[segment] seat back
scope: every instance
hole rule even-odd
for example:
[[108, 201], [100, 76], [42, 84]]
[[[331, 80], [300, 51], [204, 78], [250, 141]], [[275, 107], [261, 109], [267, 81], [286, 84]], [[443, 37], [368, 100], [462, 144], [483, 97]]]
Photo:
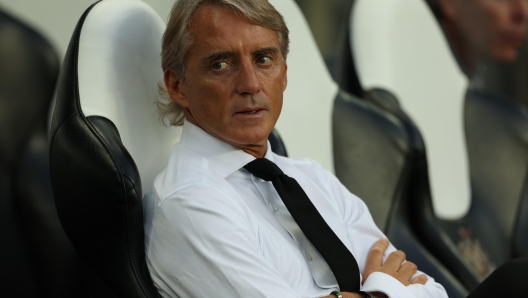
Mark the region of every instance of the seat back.
[[99, 297], [159, 297], [152, 282], [145, 262], [143, 224], [142, 193], [150, 188], [155, 177], [163, 168], [173, 145], [178, 140], [179, 129], [165, 127], [159, 120], [156, 112], [157, 82], [163, 79], [160, 66], [161, 38], [165, 27], [158, 15], [144, 2], [137, 0], [104, 0], [96, 3], [86, 10], [74, 31], [63, 65], [57, 93], [57, 101], [53, 117], [50, 149], [52, 182], [59, 215], [65, 230], [80, 256], [87, 263], [87, 272], [97, 272], [88, 279], [100, 282], [90, 286], [92, 295]]
[[366, 203], [377, 224], [397, 248], [406, 252], [407, 258], [417, 264], [419, 268], [431, 276], [445, 287], [450, 297], [461, 298], [467, 296], [467, 290], [429, 251], [418, 239], [415, 228], [418, 223], [415, 219], [415, 212], [419, 212], [431, 219], [432, 224], [436, 223], [430, 200], [417, 206], [413, 194], [416, 181], [423, 183], [415, 177], [423, 173], [419, 170], [423, 164], [423, 143], [419, 133], [410, 123], [393, 95], [385, 90], [375, 89], [365, 92], [365, 98], [361, 99], [341, 91], [335, 101], [333, 120], [334, 147], [337, 176], [348, 189], [362, 198]]
[[413, 155], [409, 180], [408, 207], [413, 219], [412, 228], [417, 238], [469, 289], [473, 288], [479, 280], [469, 267], [436, 216], [459, 218], [465, 214], [469, 208], [470, 196], [469, 174], [463, 122], [464, 93], [467, 83], [453, 56], [439, 25], [424, 1], [416, 0], [401, 0], [395, 1], [377, 0], [371, 1], [357, 0], [351, 12], [350, 27], [352, 56], [357, 63], [357, 71], [360, 82], [366, 91], [375, 87], [391, 91], [400, 101], [401, 109], [394, 114], [405, 126], [411, 140]]
[[460, 218], [469, 210], [470, 196], [469, 166], [464, 133], [463, 110], [464, 96], [468, 81], [458, 66], [440, 26], [424, 0], [356, 0], [350, 20], [352, 54], [357, 64], [357, 70], [363, 88], [367, 90], [376, 87], [391, 91], [399, 100], [402, 107], [419, 128], [427, 146], [427, 157], [432, 195], [436, 214], [443, 218]]
[[[469, 90], [466, 95], [465, 108], [465, 127], [472, 182], [472, 202], [468, 213], [462, 218], [455, 220], [439, 220], [440, 225], [422, 224], [429, 219], [418, 216], [419, 230], [423, 240], [447, 266], [451, 268], [469, 289], [473, 289], [497, 267], [513, 258], [527, 256], [528, 232], [526, 186], [528, 157], [527, 153], [528, 139], [526, 132], [528, 128], [528, 120], [524, 108], [506, 98], [495, 94], [473, 90]], [[448, 236], [443, 238], [438, 237], [439, 227]], [[422, 188], [422, 193], [417, 193], [417, 201], [419, 196], [427, 196], [428, 191]]]
[[[459, 223], [459, 228], [463, 227], [472, 233], [472, 237], [480, 242], [496, 267], [512, 258], [528, 256], [528, 209], [527, 185], [528, 173], [528, 116], [524, 107], [502, 96], [481, 91], [469, 90], [466, 96], [465, 118], [469, 157], [472, 176], [473, 203], [466, 219]], [[458, 234], [453, 237], [456, 243], [460, 243], [462, 237]]]
[[[350, 190], [365, 200], [377, 224], [398, 248], [406, 251], [409, 259], [445, 286], [450, 297], [465, 297], [468, 291], [447, 268], [462, 268], [467, 273], [463, 260], [456, 256], [456, 247], [446, 248], [446, 240], [442, 246], [456, 266], [444, 267], [441, 262], [422, 241], [419, 226], [425, 226], [436, 235], [437, 239], [449, 238], [439, 226], [433, 208], [430, 192], [428, 162], [421, 133], [406, 112], [407, 100], [399, 97], [414, 95], [409, 93], [410, 86], [405, 86], [406, 80], [395, 77], [404, 75], [397, 67], [401, 61], [391, 61], [397, 58], [388, 53], [401, 42], [410, 47], [415, 45], [408, 38], [401, 40], [388, 35], [391, 31], [404, 28], [413, 33], [421, 27], [413, 27], [412, 13], [430, 15], [424, 4], [407, 1], [366, 1], [356, 0], [353, 5], [348, 23], [350, 44], [342, 43], [340, 56], [344, 58], [337, 64], [346, 64], [336, 75], [342, 89], [335, 103], [333, 125], [336, 174]], [[361, 59], [355, 51], [364, 44], [370, 47], [371, 54], [365, 49], [358, 50], [366, 57]], [[380, 55], [380, 62], [373, 59], [376, 54]], [[410, 69], [412, 75], [420, 72], [416, 69]], [[426, 25], [435, 28], [431, 19]], [[355, 94], [346, 96], [345, 90]], [[409, 5], [418, 5], [413, 11]], [[402, 15], [412, 19], [402, 20]]]
[[61, 227], [55, 208], [55, 204], [51, 189], [48, 148], [48, 117], [59, 68], [59, 61], [55, 50], [41, 34], [7, 13], [0, 11], [0, 109], [0, 210], [2, 245], [0, 249], [2, 285], [2, 295], [9, 297], [59, 297], [84, 296], [77, 287], [77, 269], [74, 250]]
[[[409, 211], [413, 216], [413, 228], [422, 243], [471, 290], [497, 266], [514, 256], [521, 256], [526, 242], [518, 237], [520, 232], [527, 229], [519, 215], [525, 210], [524, 195], [524, 182], [526, 178], [524, 122], [523, 112], [520, 108], [492, 95], [469, 91], [464, 102], [465, 80], [457, 66], [440, 28], [423, 1], [408, 0], [388, 1], [381, 0], [367, 1], [358, 0], [351, 17], [351, 42], [354, 60], [358, 61], [358, 76], [365, 90], [375, 86], [394, 92], [401, 101], [402, 109], [394, 115], [405, 124], [413, 145], [413, 154], [409, 184]], [[381, 215], [391, 225], [390, 208]], [[439, 215], [449, 219], [437, 220], [434, 210]], [[471, 185], [468, 180], [468, 165], [471, 170]], [[449, 205], [457, 212], [447, 213]], [[453, 202], [439, 204], [449, 200]]]

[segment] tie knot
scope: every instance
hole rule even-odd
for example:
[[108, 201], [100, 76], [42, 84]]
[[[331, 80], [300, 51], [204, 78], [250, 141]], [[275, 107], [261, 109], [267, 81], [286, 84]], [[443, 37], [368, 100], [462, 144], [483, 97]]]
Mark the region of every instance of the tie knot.
[[271, 181], [276, 178], [283, 174], [282, 170], [273, 162], [265, 158], [258, 158], [245, 165], [244, 168], [257, 177], [267, 181]]

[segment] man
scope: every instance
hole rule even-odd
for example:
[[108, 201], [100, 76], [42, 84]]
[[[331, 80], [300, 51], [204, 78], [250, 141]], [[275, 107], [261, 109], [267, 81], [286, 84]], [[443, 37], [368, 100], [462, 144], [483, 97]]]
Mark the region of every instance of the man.
[[527, 61], [528, 57], [526, 41], [526, 35], [528, 28], [528, 0], [427, 0], [438, 18], [462, 69], [470, 80], [470, 90], [477, 90], [481, 96], [498, 96], [524, 106], [528, 106], [528, 88], [525, 82], [528, 75]]
[[[165, 72], [162, 93], [166, 89], [170, 101], [160, 102], [161, 114], [169, 117], [173, 125], [183, 124], [182, 140], [175, 146], [167, 167], [155, 180], [153, 191], [145, 196], [145, 221], [147, 262], [154, 282], [163, 297], [339, 297], [350, 298], [369, 297], [447, 297], [444, 288], [419, 271], [414, 264], [405, 261], [405, 254], [394, 248], [375, 225], [364, 203], [345, 189], [337, 179], [313, 161], [288, 159], [272, 153], [267, 139], [280, 114], [287, 78], [288, 30], [281, 15], [265, 0], [180, 0], [174, 5], [163, 41], [162, 52], [162, 66]], [[334, 292], [343, 287], [328, 255], [322, 252], [302, 225], [275, 184], [259, 178], [249, 172], [247, 165], [262, 158], [274, 162], [286, 175], [295, 179], [319, 213], [331, 231], [323, 236], [331, 238], [333, 234], [353, 260], [353, 266], [344, 263], [340, 271], [350, 272], [349, 277], [363, 292]]]
[[479, 62], [490, 60], [505, 62], [514, 62], [518, 55], [518, 50], [524, 42], [528, 27], [528, 1], [523, 0], [427, 0], [437, 15], [455, 53], [465, 72], [471, 76]]

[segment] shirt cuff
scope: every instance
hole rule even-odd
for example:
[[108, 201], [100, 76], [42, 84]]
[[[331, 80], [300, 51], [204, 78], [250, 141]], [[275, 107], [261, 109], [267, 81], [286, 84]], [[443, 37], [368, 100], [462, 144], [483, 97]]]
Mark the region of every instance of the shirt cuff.
[[390, 298], [416, 298], [413, 292], [411, 291], [398, 280], [391, 276], [387, 274], [380, 272], [371, 273], [363, 285], [361, 290], [367, 292], [382, 292]]

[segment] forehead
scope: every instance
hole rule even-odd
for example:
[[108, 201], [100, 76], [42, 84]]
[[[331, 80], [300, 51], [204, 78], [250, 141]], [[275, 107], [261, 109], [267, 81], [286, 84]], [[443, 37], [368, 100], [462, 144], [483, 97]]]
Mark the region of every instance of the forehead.
[[249, 46], [249, 44], [278, 45], [278, 35], [274, 30], [263, 27], [253, 23], [229, 7], [209, 4], [204, 4], [197, 10], [192, 19], [190, 25], [190, 32], [192, 36], [193, 44], [207, 44], [218, 47], [229, 46]]

